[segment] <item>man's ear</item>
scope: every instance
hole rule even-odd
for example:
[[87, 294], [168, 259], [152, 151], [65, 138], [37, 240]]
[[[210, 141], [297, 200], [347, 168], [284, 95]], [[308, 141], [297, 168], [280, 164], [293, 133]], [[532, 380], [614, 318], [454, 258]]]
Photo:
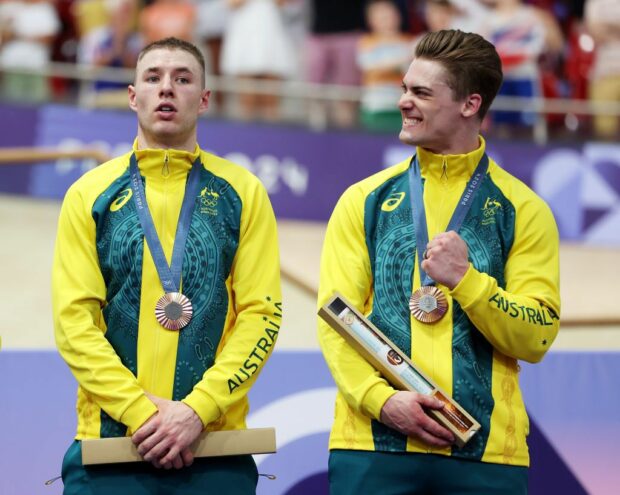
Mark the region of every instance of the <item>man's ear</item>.
[[199, 107], [198, 112], [200, 114], [204, 113], [208, 108], [211, 92], [212, 91], [204, 89], [202, 93]]
[[137, 111], [136, 98], [136, 93], [135, 88], [133, 85], [129, 85], [128, 88], [128, 96], [129, 106], [133, 111]]
[[468, 118], [473, 116], [477, 114], [480, 109], [482, 102], [482, 98], [479, 94], [475, 93], [474, 94], [468, 95], [464, 102], [462, 107], [461, 112], [463, 116]]

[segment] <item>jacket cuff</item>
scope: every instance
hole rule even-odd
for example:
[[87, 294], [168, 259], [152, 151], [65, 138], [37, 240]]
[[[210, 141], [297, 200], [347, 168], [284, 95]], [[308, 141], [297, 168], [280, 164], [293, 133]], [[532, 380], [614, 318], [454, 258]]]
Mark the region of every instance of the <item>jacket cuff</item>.
[[373, 419], [380, 420], [381, 411], [386, 401], [398, 391], [384, 382], [379, 382], [369, 389], [362, 402], [362, 412]]
[[158, 410], [154, 403], [145, 395], [141, 395], [121, 416], [120, 421], [128, 427], [130, 435], [134, 433], [153, 415], [158, 412]]
[[221, 416], [221, 412], [215, 401], [210, 396], [199, 390], [194, 390], [181, 401], [192, 408], [202, 421], [204, 428], [211, 423], [217, 420]]
[[453, 290], [449, 291], [449, 295], [458, 302], [463, 309], [466, 309], [476, 303], [481, 299], [487, 285], [486, 276], [474, 268], [470, 262], [469, 268], [461, 280]]

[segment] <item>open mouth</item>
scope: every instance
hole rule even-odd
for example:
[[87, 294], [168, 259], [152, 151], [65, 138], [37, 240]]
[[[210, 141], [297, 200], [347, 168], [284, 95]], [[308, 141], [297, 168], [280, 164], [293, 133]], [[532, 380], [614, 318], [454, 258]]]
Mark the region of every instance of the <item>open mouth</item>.
[[157, 112], [167, 113], [171, 113], [176, 112], [176, 108], [172, 104], [166, 103], [161, 103], [156, 109]]

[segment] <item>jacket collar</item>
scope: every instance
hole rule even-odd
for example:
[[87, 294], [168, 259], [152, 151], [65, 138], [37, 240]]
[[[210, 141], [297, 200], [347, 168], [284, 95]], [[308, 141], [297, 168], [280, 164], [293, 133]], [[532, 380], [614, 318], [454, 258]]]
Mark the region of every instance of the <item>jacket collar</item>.
[[484, 153], [486, 148], [486, 143], [483, 137], [479, 136], [480, 145], [477, 149], [465, 154], [447, 155], [442, 155], [433, 153], [420, 147], [416, 148], [417, 157], [420, 164], [422, 175], [425, 179], [434, 179], [438, 180], [442, 178], [451, 180], [460, 178], [466, 180], [470, 178], [476, 168]]

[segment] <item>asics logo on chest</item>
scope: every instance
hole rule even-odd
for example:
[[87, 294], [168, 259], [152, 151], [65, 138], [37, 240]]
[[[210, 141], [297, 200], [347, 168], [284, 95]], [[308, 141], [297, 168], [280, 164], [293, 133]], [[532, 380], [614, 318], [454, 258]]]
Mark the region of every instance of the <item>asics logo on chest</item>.
[[392, 193], [388, 199], [384, 201], [381, 207], [381, 210], [387, 212], [391, 212], [395, 210], [400, 205], [404, 198], [406, 194], [405, 192], [398, 192], [396, 193]]
[[131, 198], [133, 194], [132, 189], [128, 188], [120, 192], [118, 198], [111, 204], [109, 208], [111, 212], [115, 212], [121, 209]]

